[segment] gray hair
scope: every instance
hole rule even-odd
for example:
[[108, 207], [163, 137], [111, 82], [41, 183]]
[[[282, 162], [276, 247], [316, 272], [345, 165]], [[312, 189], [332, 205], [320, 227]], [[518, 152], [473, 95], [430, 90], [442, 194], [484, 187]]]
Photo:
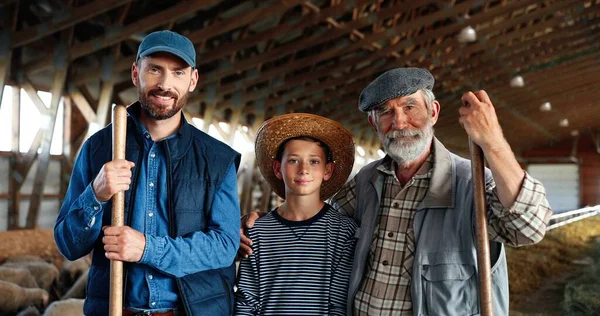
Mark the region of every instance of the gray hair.
[[[425, 101], [426, 108], [429, 115], [431, 115], [432, 111], [432, 106], [435, 100], [435, 96], [432, 90], [423, 88], [417, 91], [421, 91], [424, 97]], [[374, 107], [368, 111], [368, 116], [373, 118], [373, 120], [377, 123], [379, 123], [379, 113], [385, 103], [384, 103]]]

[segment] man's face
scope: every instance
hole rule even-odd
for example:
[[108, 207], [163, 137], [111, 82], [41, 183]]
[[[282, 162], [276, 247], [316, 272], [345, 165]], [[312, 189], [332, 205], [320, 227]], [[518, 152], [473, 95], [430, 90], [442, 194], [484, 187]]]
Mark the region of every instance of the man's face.
[[142, 58], [132, 66], [132, 79], [134, 84], [138, 89], [138, 96], [142, 109], [151, 117], [157, 120], [163, 120], [168, 119], [179, 113], [187, 101], [188, 96], [195, 88], [198, 78], [198, 73], [196, 69], [193, 69], [181, 59], [169, 53], [156, 53], [149, 56]]
[[369, 122], [375, 128], [386, 153], [399, 164], [414, 161], [428, 149], [431, 143], [433, 136], [433, 126], [437, 121], [439, 110], [439, 103], [435, 100], [428, 110], [425, 99], [421, 91], [418, 91], [411, 95], [392, 99], [383, 104], [374, 117], [369, 115]]

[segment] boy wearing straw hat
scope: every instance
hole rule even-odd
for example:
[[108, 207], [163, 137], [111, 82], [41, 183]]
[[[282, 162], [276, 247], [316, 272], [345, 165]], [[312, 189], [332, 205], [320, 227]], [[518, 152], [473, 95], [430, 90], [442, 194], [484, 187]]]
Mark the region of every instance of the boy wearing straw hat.
[[344, 315], [346, 311], [346, 302], [348, 282], [351, 271], [354, 252], [356, 224], [349, 218], [334, 210], [324, 201], [341, 188], [348, 178], [353, 166], [355, 149], [352, 135], [338, 123], [316, 115], [295, 113], [276, 117], [265, 122], [258, 132], [255, 150], [260, 171], [275, 193], [285, 199], [284, 203], [260, 219], [247, 232], [253, 243], [253, 253], [241, 261], [237, 283], [235, 315], [261, 315], [265, 314], [286, 315]]

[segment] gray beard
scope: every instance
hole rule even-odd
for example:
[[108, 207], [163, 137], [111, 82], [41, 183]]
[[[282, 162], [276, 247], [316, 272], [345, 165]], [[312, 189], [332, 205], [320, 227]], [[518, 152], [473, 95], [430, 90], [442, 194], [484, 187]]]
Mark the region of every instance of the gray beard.
[[429, 119], [425, 126], [422, 130], [399, 130], [391, 131], [384, 135], [377, 133], [383, 145], [385, 152], [399, 165], [414, 161], [426, 151], [429, 147], [433, 138], [434, 130], [430, 120]]

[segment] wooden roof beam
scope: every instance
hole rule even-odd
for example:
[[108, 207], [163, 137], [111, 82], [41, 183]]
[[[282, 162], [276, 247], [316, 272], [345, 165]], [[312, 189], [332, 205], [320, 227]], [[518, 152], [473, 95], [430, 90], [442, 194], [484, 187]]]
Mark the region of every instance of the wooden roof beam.
[[[286, 73], [296, 69], [308, 66], [324, 59], [323, 54], [313, 57], [309, 57], [295, 63], [288, 64], [261, 74], [260, 79], [254, 79], [249, 82], [242, 80], [243, 84], [254, 84], [267, 78], [271, 78], [277, 75]], [[416, 38], [411, 41], [402, 41], [395, 45], [391, 45], [377, 52], [366, 58], [362, 57], [352, 59], [352, 61], [348, 60], [345, 64], [355, 64], [359, 62], [372, 61], [377, 60], [401, 46], [413, 45]], [[483, 21], [497, 14], [504, 12], [510, 12], [515, 9], [535, 2], [534, 0], [530, 0], [511, 4], [505, 7], [496, 8], [484, 14], [472, 17], [472, 20], [476, 21], [480, 20]], [[314, 78], [315, 77], [330, 75], [337, 72], [336, 69], [341, 69], [335, 66], [329, 68], [322, 69], [317, 72], [306, 75]], [[433, 32], [431, 33], [448, 33], [460, 30], [464, 26], [458, 25], [452, 25]], [[469, 5], [474, 5], [474, 2], [468, 2], [453, 8], [457, 11], [450, 12], [450, 14], [457, 14], [469, 8]], [[425, 16], [414, 23], [420, 25], [425, 25], [432, 22], [430, 16]], [[411, 26], [401, 25], [396, 28], [396, 33], [401, 33]], [[220, 91], [231, 91], [230, 88], [236, 86], [233, 84], [221, 87]], [[427, 40], [431, 38], [432, 34], [427, 33], [418, 37], [423, 40]], [[365, 43], [356, 45], [352, 45], [356, 48], [366, 45], [366, 41], [374, 41], [373, 36], [369, 39], [365, 39]], [[377, 73], [383, 66], [376, 69], [372, 69], [372, 73]], [[330, 54], [325, 53], [328, 58]], [[297, 81], [298, 77], [293, 79]], [[442, 18], [443, 16], [437, 17]]]
[[[199, 84], [201, 85], [213, 82], [218, 82], [224, 77], [231, 75], [237, 72], [254, 68], [258, 65], [272, 61], [294, 53], [298, 50], [311, 47], [345, 36], [354, 30], [370, 25], [373, 20], [378, 20], [387, 18], [403, 10], [407, 10], [407, 6], [422, 6], [423, 2], [411, 2], [411, 4], [398, 4], [393, 7], [380, 12], [371, 13], [369, 16], [345, 24], [343, 28], [339, 28], [325, 34], [320, 34], [281, 46], [269, 52], [252, 57], [226, 67], [221, 67], [214, 71], [208, 73], [200, 79]], [[342, 53], [370, 45], [371, 42], [360, 41], [360, 42], [341, 48], [331, 50], [321, 55], [326, 55], [329, 59], [332, 55], [337, 55]], [[309, 63], [305, 63], [304, 67], [314, 64], [314, 62]]]
[[[146, 17], [140, 20], [127, 25], [121, 30], [115, 33], [106, 34], [100, 38], [95, 38], [85, 42], [74, 45], [69, 50], [70, 61], [71, 60], [87, 55], [107, 47], [114, 45], [123, 41], [135, 34], [144, 32], [157, 26], [165, 24], [193, 12], [209, 6], [220, 0], [196, 0], [194, 1], [187, 1], [179, 3], [170, 8]], [[24, 66], [26, 73], [30, 74], [35, 73], [52, 66], [54, 56], [52, 55]]]
[[131, 2], [133, 0], [96, 0], [91, 3], [83, 5], [79, 7], [70, 9], [65, 16], [61, 15], [60, 19], [51, 19], [49, 22], [38, 25], [31, 26], [21, 31], [12, 33], [12, 46], [13, 48], [22, 46], [43, 38], [54, 33], [75, 25], [78, 23], [88, 20], [96, 16]]
[[[502, 12], [506, 13], [511, 12], [517, 8], [521, 6], [526, 6], [531, 3], [535, 3], [535, 1], [531, 1], [527, 2], [519, 2], [503, 7], [498, 7], [490, 9], [485, 13], [471, 17], [471, 22], [476, 21], [483, 21], [490, 18], [488, 16], [493, 16], [499, 14]], [[435, 37], [430, 33], [439, 33], [435, 35], [441, 35], [442, 32], [447, 33], [452, 30], [457, 30], [463, 27], [455, 24], [455, 25], [448, 26], [438, 30], [423, 34], [420, 38], [430, 37], [428, 38]], [[413, 51], [410, 55], [406, 56], [402, 59], [398, 60], [397, 65], [401, 66], [405, 64], [406, 60], [419, 58], [422, 52], [418, 51]], [[390, 65], [389, 63], [384, 65], [381, 67], [370, 67], [372, 66], [364, 67], [370, 69], [372, 73], [376, 73], [380, 71], [394, 67], [396, 65]], [[375, 56], [370, 56], [369, 58], [365, 58], [362, 60], [367, 61], [376, 60]], [[455, 45], [455, 43], [449, 43], [449, 45]], [[321, 86], [326, 86], [325, 84], [321, 84]], [[378, 52], [373, 55], [379, 54]]]
[[[582, 36], [572, 37], [565, 39], [568, 34], [565, 34], [568, 30], [564, 29], [553, 33], [551, 38], [557, 37], [559, 38], [547, 43], [543, 42], [547, 39], [539, 37], [535, 38], [534, 46], [543, 43], [544, 44], [539, 49], [535, 50], [528, 48], [513, 55], [515, 51], [511, 45], [498, 50], [494, 49], [494, 56], [483, 58], [479, 58], [461, 73], [464, 74], [484, 74], [490, 78], [508, 77], [512, 76], [513, 71], [506, 68], [523, 68], [517, 63], [524, 57], [536, 55], [535, 60], [540, 62], [539, 54], [546, 50], [559, 48], [565, 50], [566, 54], [571, 54], [573, 50], [583, 47], [589, 46], [589, 44], [583, 43], [573, 46], [569, 46], [571, 43], [590, 39], [590, 36]], [[457, 72], [454, 68], [439, 74], [439, 78], [446, 78], [450, 72]], [[502, 67], [490, 60], [495, 58], [501, 61]], [[577, 30], [581, 28], [573, 27], [570, 30]], [[553, 52], [554, 58], [557, 54]]]
[[[514, 69], [520, 69], [519, 73], [524, 76], [527, 72], [527, 69], [531, 69], [550, 62], [543, 53], [551, 46], [546, 46], [537, 50], [531, 50], [514, 56], [508, 55], [505, 58], [499, 55], [502, 59], [502, 63]], [[463, 76], [479, 76], [484, 73], [486, 78], [480, 78], [482, 82], [492, 82], [500, 79], [504, 79], [508, 82], [514, 72], [504, 67], [497, 67], [499, 66], [488, 60], [488, 63], [478, 64], [459, 73]], [[591, 45], [585, 42], [570, 46], [566, 43], [554, 42], [559, 46], [554, 46], [552, 54], [547, 57], [553, 60], [558, 60], [562, 58], [568, 59], [571, 56], [576, 56], [580, 53], [593, 50], [595, 46], [597, 50], [598, 45]], [[520, 64], [521, 59], [527, 56], [533, 56], [528, 65], [524, 65]], [[460, 80], [446, 81], [443, 84], [455, 85], [460, 84]], [[454, 71], [453, 69], [446, 69], [449, 70], [441, 74], [442, 78]], [[588, 37], [587, 39], [592, 39]]]
[[[230, 30], [240, 27], [249, 23], [258, 16], [265, 13], [266, 7], [255, 9], [244, 14], [238, 18], [233, 18], [227, 21], [214, 23], [206, 27], [188, 34], [187, 36], [195, 45], [207, 38], [216, 36]], [[197, 64], [200, 65], [219, 59], [240, 49], [241, 42], [248, 45], [255, 44], [261, 40], [256, 36], [252, 36], [247, 38], [230, 43], [231, 45], [226, 44], [217, 48], [213, 51], [202, 54], [198, 52]], [[76, 84], [81, 84], [98, 78], [91, 69], [87, 71], [81, 71], [85, 75], [78, 77], [75, 81]], [[129, 69], [134, 61], [129, 58], [123, 58], [115, 64], [115, 71], [118, 72]], [[300, 1], [295, 1], [292, 3], [283, 3], [275, 8], [270, 8], [269, 14], [281, 14], [290, 7], [290, 5]]]

